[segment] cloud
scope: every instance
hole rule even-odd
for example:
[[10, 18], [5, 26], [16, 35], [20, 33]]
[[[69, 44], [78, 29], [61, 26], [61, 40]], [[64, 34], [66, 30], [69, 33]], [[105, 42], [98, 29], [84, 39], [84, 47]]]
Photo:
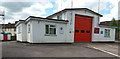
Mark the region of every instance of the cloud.
[[[1, 9], [0, 13], [3, 14], [3, 11], [5, 11], [5, 21], [6, 19], [5, 23], [12, 22], [16, 20], [18, 19], [16, 18], [15, 20], [16, 13], [22, 12], [21, 11], [25, 8], [27, 8], [31, 6], [33, 4], [29, 2], [30, 3], [26, 2], [28, 3], [24, 2], [2, 2], [0, 7]], [[3, 18], [0, 18], [2, 22], [3, 22], [2, 19]], [[22, 15], [18, 15], [16, 16], [20, 16]]]
[[[54, 8], [53, 12], [55, 13], [56, 12], [66, 8], [71, 8], [71, 0], [2, 0], [2, 3], [0, 3], [0, 8], [1, 8], [5, 9], [6, 13], [5, 15], [6, 19], [6, 23], [8, 22], [12, 22], [20, 19], [24, 19], [29, 16], [40, 16], [44, 15], [43, 17], [47, 17], [45, 15], [47, 14], [46, 11], [46, 9], [50, 8]], [[113, 0], [115, 1], [111, 0], [100, 0], [100, 9], [101, 13], [103, 11], [109, 11], [109, 13], [102, 13], [104, 17], [102, 17], [100, 21], [108, 21], [112, 19], [113, 17], [117, 19], [118, 15], [118, 1], [120, 0]], [[73, 8], [88, 8], [96, 12], [98, 12], [98, 0], [73, 0]], [[106, 4], [110, 3], [109, 4], [109, 5]], [[1, 10], [0, 13], [2, 13]], [[53, 2], [55, 3], [52, 3]]]
[[[113, 17], [117, 19], [118, 17], [118, 1], [120, 0], [113, 0], [115, 1], [111, 0], [100, 0], [100, 9], [101, 13], [103, 11], [107, 11], [103, 13], [105, 14], [101, 14], [104, 16], [99, 20], [102, 21], [110, 21]], [[73, 8], [88, 8], [96, 12], [98, 12], [98, 2], [99, 0], [73, 0]], [[59, 7], [55, 10], [52, 11], [55, 12], [56, 12], [66, 8], [71, 8], [71, 0], [65, 0], [67, 1], [60, 0], [56, 0], [56, 6], [57, 6]], [[109, 13], [106, 12], [111, 12]], [[109, 4], [111, 5], [108, 5]], [[106, 15], [106, 13], [107, 13], [107, 14]]]
[[[48, 0], [43, 0], [45, 1], [41, 0], [40, 0], [37, 2], [33, 0], [30, 0], [35, 2], [32, 2], [28, 1], [30, 2], [20, 2], [22, 1], [14, 2], [8, 2], [10, 1], [6, 2], [2, 2], [1, 7], [0, 5], [0, 9], [2, 6], [4, 10], [5, 9], [6, 10], [5, 15], [5, 19], [6, 19], [5, 23], [16, 21], [20, 20], [18, 19], [23, 19], [23, 20], [29, 16], [40, 16], [47, 13], [44, 11], [48, 8], [52, 8], [53, 6], [53, 4]], [[44, 15], [43, 17], [45, 17]]]
[[[39, 3], [35, 3], [35, 4], [28, 8], [25, 8], [24, 11], [25, 12], [33, 16], [39, 16], [43, 14], [46, 14], [46, 11], [44, 11], [48, 8], [52, 8], [53, 7], [52, 3], [43, 4]], [[31, 13], [31, 11], [32, 11], [32, 12]]]
[[[74, 0], [76, 1], [73, 0], [73, 8], [88, 8], [93, 10], [97, 12], [98, 12], [98, 0]], [[60, 0], [56, 0], [56, 6], [58, 6], [57, 10], [59, 11], [60, 10], [67, 8], [71, 8], [71, 3], [72, 5], [71, 0], [65, 0], [67, 1]], [[103, 7], [99, 10], [103, 10], [107, 8], [106, 3], [107, 5], [107, 1], [105, 0], [101, 0], [101, 5], [105, 5], [100, 7]]]
[[26, 2], [28, 3], [24, 2], [3, 2], [2, 5], [3, 7], [7, 8], [7, 11], [12, 12], [18, 12], [22, 11], [22, 9], [29, 7], [33, 4], [29, 2], [30, 3]]
[[[120, 1], [120, 0], [113, 0], [115, 1], [111, 0], [108, 0], [109, 4], [110, 2], [113, 7], [114, 8], [111, 8], [110, 13], [105, 15], [103, 15], [105, 16], [101, 18], [101, 21], [111, 21], [113, 19], [111, 18], [116, 18], [117, 21], [118, 17], [118, 1]], [[110, 7], [112, 6], [108, 6]]]

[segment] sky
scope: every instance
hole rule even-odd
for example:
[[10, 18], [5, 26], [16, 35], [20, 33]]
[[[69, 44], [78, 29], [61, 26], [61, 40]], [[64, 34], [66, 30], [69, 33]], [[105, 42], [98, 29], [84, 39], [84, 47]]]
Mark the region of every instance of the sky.
[[[12, 23], [16, 22], [14, 21], [23, 20], [25, 19], [29, 16], [45, 17], [46, 17], [57, 12], [66, 8], [71, 8], [71, 2], [72, 0], [0, 0], [0, 14], [4, 13], [3, 12], [4, 9], [5, 11], [5, 23], [11, 22]], [[104, 16], [100, 18], [100, 22], [105, 21], [109, 21], [113, 19], [111, 18], [115, 18], [117, 21], [118, 17], [118, 1], [120, 1], [120, 0], [100, 0], [100, 10], [99, 13]], [[92, 10], [96, 12], [98, 12], [98, 2], [99, 0], [73, 0], [73, 6], [72, 8], [87, 8]], [[1, 16], [0, 19], [0, 24], [3, 23], [2, 18]]]

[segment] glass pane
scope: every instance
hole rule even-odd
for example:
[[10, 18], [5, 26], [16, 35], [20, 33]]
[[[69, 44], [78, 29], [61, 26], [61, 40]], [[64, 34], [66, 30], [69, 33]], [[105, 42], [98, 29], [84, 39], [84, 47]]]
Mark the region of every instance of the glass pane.
[[90, 31], [88, 30], [85, 32], [90, 33]]
[[75, 32], [79, 32], [79, 30], [75, 30]]
[[50, 28], [50, 34], [56, 34], [56, 28]]
[[55, 25], [50, 25], [50, 27], [55, 27]]
[[56, 28], [54, 28], [54, 34], [56, 34]]
[[86, 31], [82, 30], [81, 29], [81, 33], [84, 33]]
[[110, 30], [105, 29], [105, 36], [108, 37], [110, 36]]
[[49, 27], [50, 26], [46, 25], [46, 34], [49, 34]]

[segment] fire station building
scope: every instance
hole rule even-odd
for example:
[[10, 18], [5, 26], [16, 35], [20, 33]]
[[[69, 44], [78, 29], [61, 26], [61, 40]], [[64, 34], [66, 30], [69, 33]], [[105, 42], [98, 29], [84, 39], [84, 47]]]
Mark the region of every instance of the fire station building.
[[45, 18], [40, 17], [30, 16], [26, 19], [18, 22], [16, 25], [17, 42], [18, 41], [22, 42], [37, 43], [66, 43], [83, 42], [114, 42], [115, 40], [115, 27], [109, 26], [107, 26], [99, 25], [100, 17], [102, 17], [102, 15], [91, 10], [86, 8], [72, 8], [68, 9], [65, 9], [58, 12]]

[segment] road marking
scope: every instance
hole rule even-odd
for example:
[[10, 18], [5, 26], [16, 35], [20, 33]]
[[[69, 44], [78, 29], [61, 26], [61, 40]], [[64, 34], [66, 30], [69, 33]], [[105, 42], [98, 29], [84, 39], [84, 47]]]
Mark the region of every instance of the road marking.
[[117, 57], [120, 57], [120, 55], [115, 54], [104, 50], [100, 49], [90, 45], [90, 44], [88, 44], [89, 46], [87, 47], [90, 47], [100, 51], [104, 52]]

